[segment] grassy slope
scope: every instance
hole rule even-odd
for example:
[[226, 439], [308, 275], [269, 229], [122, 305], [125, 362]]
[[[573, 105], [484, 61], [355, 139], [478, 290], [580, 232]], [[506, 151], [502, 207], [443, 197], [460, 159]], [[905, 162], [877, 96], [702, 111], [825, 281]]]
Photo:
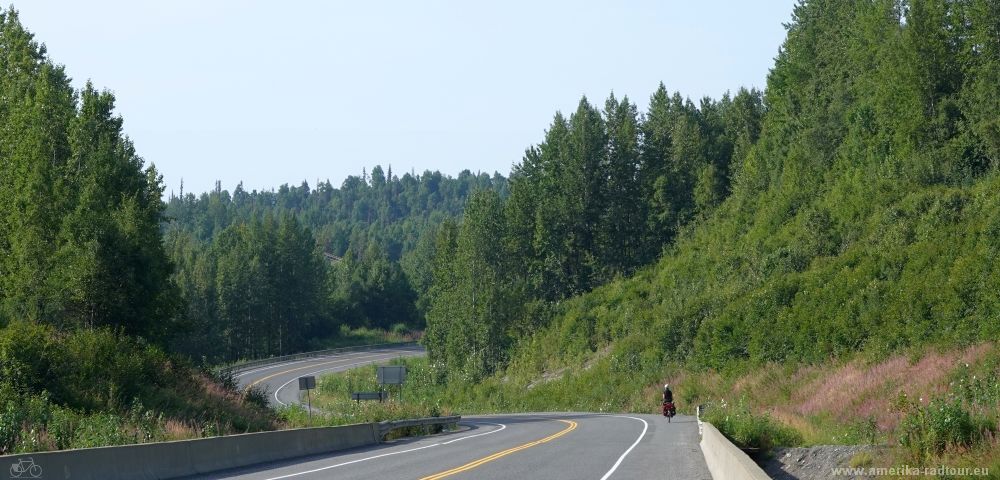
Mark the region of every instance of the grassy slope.
[[[750, 411], [775, 410], [772, 417], [796, 428], [807, 443], [862, 442], [868, 418], [875, 418], [874, 438], [895, 443], [900, 440], [896, 427], [904, 406], [887, 407], [880, 394], [895, 402], [904, 377], [913, 382], [911, 396], [946, 400], [953, 394], [984, 423], [976, 430], [988, 437], [998, 430], [996, 353], [981, 357], [964, 346], [998, 337], [1000, 263], [994, 261], [1000, 248], [999, 176], [995, 173], [964, 187], [916, 186], [901, 180], [891, 186], [864, 178], [860, 170], [845, 166], [816, 196], [789, 201], [780, 186], [756, 199], [738, 191], [719, 213], [689, 232], [655, 267], [565, 303], [549, 327], [522, 343], [506, 373], [469, 390], [500, 407], [648, 411], [661, 383], [672, 378], [678, 383], [680, 399], [687, 406], [713, 398], [735, 398], [751, 384], [763, 383], [774, 397], [749, 397]], [[992, 393], [976, 400], [953, 390], [959, 357], [993, 380]], [[987, 437], [979, 447], [930, 448], [912, 455], [961, 455], [964, 451], [977, 458], [997, 445]], [[833, 393], [851, 377], [868, 383], [849, 401]], [[831, 392], [831, 397], [795, 398], [813, 389]], [[895, 352], [908, 352], [920, 360], [908, 369], [908, 358]]]
[[71, 333], [57, 331], [51, 327], [15, 322], [0, 330], [0, 454], [150, 442], [274, 429], [280, 426], [278, 418], [260, 402], [250, 401], [231, 384], [220, 381], [165, 354], [159, 349], [105, 330], [83, 330]]
[[[654, 267], [562, 303], [548, 326], [520, 343], [508, 369], [474, 386], [453, 378], [446, 388], [428, 386], [408, 397], [464, 411], [529, 411], [534, 410], [655, 411], [658, 385], [673, 378], [683, 409], [704, 401], [729, 399], [733, 414], [773, 412], [761, 429], [779, 431], [772, 441], [814, 443], [908, 440], [910, 447], [897, 453], [917, 460], [935, 458], [995, 459], [993, 434], [997, 431], [996, 352], [981, 342], [998, 337], [1000, 263], [993, 261], [1000, 247], [1000, 175], [994, 172], [967, 186], [923, 186], [898, 178], [869, 176], [864, 166], [837, 165], [819, 188], [799, 189], [794, 181], [755, 195], [743, 184], [714, 216], [699, 221]], [[958, 364], [967, 362], [994, 382], [979, 398], [954, 389]], [[919, 400], [905, 404], [898, 397], [903, 379], [916, 381], [908, 395]], [[953, 417], [963, 426], [954, 432], [937, 424]], [[782, 435], [776, 421], [797, 429], [797, 435]], [[841, 387], [849, 382], [857, 388], [844, 399]], [[433, 365], [426, 365], [428, 379], [441, 378]], [[805, 395], [812, 391], [831, 392], [829, 397]], [[949, 408], [951, 398], [958, 398], [959, 410]]]

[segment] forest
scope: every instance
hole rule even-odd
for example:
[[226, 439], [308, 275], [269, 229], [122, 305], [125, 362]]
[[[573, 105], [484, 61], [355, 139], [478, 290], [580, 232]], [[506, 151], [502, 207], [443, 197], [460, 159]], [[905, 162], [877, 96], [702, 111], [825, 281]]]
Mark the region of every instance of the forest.
[[215, 190], [196, 196], [191, 193], [167, 196], [163, 227], [166, 250], [175, 270], [171, 277], [184, 300], [178, 320], [192, 333], [172, 340], [171, 348], [209, 363], [280, 355], [321, 348], [344, 328], [422, 331], [438, 225], [461, 215], [467, 197], [480, 190], [507, 196], [507, 180], [502, 176], [461, 172], [456, 179], [430, 170], [419, 175], [405, 173], [401, 178], [377, 166], [359, 176], [349, 176], [338, 189], [325, 180], [312, 188], [304, 181], [299, 187], [283, 185], [275, 191], [246, 191], [239, 184], [231, 194], [217, 185]]
[[[436, 385], [507, 408], [581, 408], [622, 410], [673, 367], [695, 372], [736, 371], [768, 365], [816, 365], [861, 352], [879, 360], [915, 348], [960, 348], [1000, 338], [1000, 216], [1000, 173], [1000, 4], [991, 0], [808, 0], [796, 4], [764, 91], [738, 88], [735, 93], [693, 101], [659, 84], [642, 112], [631, 99], [610, 94], [600, 106], [583, 97], [574, 112], [559, 113], [506, 177], [466, 171], [453, 178], [434, 172], [396, 174], [377, 165], [335, 187], [328, 181], [256, 191], [164, 192], [159, 172], [141, 159], [114, 110], [114, 96], [89, 84], [78, 91], [9, 8], [0, 17], [0, 410], [0, 451], [138, 440], [94, 433], [131, 431], [148, 412], [222, 432], [272, 428], [274, 420], [237, 392], [221, 403], [175, 393], [183, 386], [205, 392], [213, 381], [198, 367], [317, 348], [347, 327], [421, 330]], [[549, 372], [587, 365], [578, 376], [534, 390], [534, 380]], [[992, 394], [962, 400], [957, 408], [996, 416], [981, 403], [1000, 398]], [[141, 377], [165, 369], [175, 373], [154, 385], [138, 386]]]
[[742, 89], [733, 97], [726, 95], [720, 100], [702, 99], [697, 106], [677, 93], [669, 94], [662, 83], [651, 97], [649, 110], [641, 115], [627, 97], [619, 101], [612, 93], [600, 110], [583, 98], [568, 119], [558, 112], [541, 143], [528, 149], [522, 162], [511, 173], [509, 199], [490, 191], [477, 192], [468, 203], [460, 223], [445, 221], [437, 235], [425, 341], [432, 359], [447, 366], [443, 371], [473, 382], [505, 366], [511, 346], [546, 326], [563, 301], [611, 281], [632, 276], [638, 269], [655, 261], [690, 224], [709, 217], [730, 193], [732, 177], [760, 133], [764, 111], [761, 92]]
[[[994, 343], [1000, 336], [1000, 216], [1000, 172], [1000, 4], [987, 0], [798, 1], [758, 105], [754, 92], [739, 92], [727, 108], [706, 101], [670, 128], [657, 128], [665, 92], [656, 91], [636, 128], [612, 98], [600, 114], [584, 102], [568, 121], [558, 114], [540, 146], [530, 149], [511, 175], [511, 196], [503, 201], [487, 193], [473, 196], [461, 222], [441, 231], [437, 256], [427, 329], [428, 368], [452, 404], [489, 411], [648, 411], [658, 385], [674, 378], [682, 404], [712, 403], [719, 427], [743, 446], [766, 448], [774, 442], [887, 442], [904, 450], [896, 460], [914, 462], [961, 459], [997, 465], [996, 435], [1000, 428], [1000, 369]], [[841, 402], [818, 411], [804, 402], [819, 387], [816, 377], [829, 378]], [[934, 368], [880, 377], [873, 373], [936, 360]], [[490, 238], [504, 238], [504, 253], [483, 248]], [[573, 212], [565, 225], [550, 212]], [[461, 354], [465, 343], [477, 346], [472, 357]], [[974, 351], [976, 360], [956, 361]]]
[[[611, 343], [634, 339], [655, 367], [666, 357], [717, 369], [736, 361], [813, 361], [865, 349], [888, 351], [920, 344], [958, 345], [996, 338], [1000, 331], [997, 269], [996, 169], [1000, 148], [1000, 6], [987, 0], [848, 1], [809, 1], [798, 4], [763, 94], [742, 90], [731, 99], [703, 100], [697, 108], [660, 88], [651, 96], [649, 111], [638, 117], [634, 105], [610, 97], [600, 113], [584, 100], [568, 120], [557, 114], [542, 143], [530, 149], [511, 175], [511, 196], [505, 201], [485, 192], [472, 198], [461, 222], [440, 232], [426, 339], [432, 359], [445, 363], [448, 374], [464, 372], [466, 359], [448, 346], [473, 343], [495, 356], [471, 369], [489, 374], [508, 362], [511, 344], [538, 346], [530, 339], [546, 336], [564, 353], [598, 350]], [[504, 252], [484, 247], [502, 237]]]
[[202, 194], [165, 195], [161, 174], [140, 156], [115, 111], [115, 96], [88, 83], [76, 90], [66, 69], [52, 60], [10, 7], [0, 17], [0, 454], [198, 437], [278, 428], [286, 424], [257, 392], [238, 392], [235, 383], [210, 368], [220, 364], [320, 348], [350, 328], [420, 330], [423, 326], [421, 299], [429, 288], [435, 229], [441, 222], [460, 215], [466, 199], [473, 191], [488, 190], [507, 197], [505, 177], [462, 171], [456, 179], [434, 172], [395, 174], [376, 166], [335, 188], [327, 181], [268, 191], [216, 190]]

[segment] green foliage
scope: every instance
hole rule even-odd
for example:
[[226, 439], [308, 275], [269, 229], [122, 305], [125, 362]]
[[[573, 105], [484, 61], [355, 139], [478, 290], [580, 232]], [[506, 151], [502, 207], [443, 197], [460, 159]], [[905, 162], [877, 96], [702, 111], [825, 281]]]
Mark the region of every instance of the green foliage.
[[[859, 353], [878, 359], [910, 347], [954, 347], [994, 340], [1000, 332], [1000, 271], [997, 266], [1000, 176], [996, 169], [996, 92], [1000, 90], [997, 36], [1000, 14], [993, 2], [932, 0], [853, 2], [821, 0], [798, 2], [764, 94], [745, 91], [697, 106], [662, 87], [651, 97], [649, 111], [638, 118], [638, 162], [633, 155], [631, 110], [612, 96], [601, 114], [584, 100], [568, 119], [558, 113], [540, 145], [530, 148], [512, 174], [503, 227], [490, 231], [490, 241], [512, 261], [503, 266], [508, 274], [489, 288], [522, 293], [490, 320], [507, 322], [505, 367], [471, 387], [466, 373], [447, 361], [432, 363], [460, 406], [481, 402], [484, 408], [636, 408], [621, 396], [638, 395], [674, 361], [694, 370], [723, 372], [774, 364], [819, 363]], [[941, 444], [977, 445], [966, 433], [980, 434], [983, 415], [996, 405], [996, 379], [986, 370], [977, 378], [956, 379], [962, 403], [940, 403], [907, 421], [918, 451], [939, 452]], [[472, 263], [453, 261], [463, 226], [441, 235], [426, 341], [433, 362], [446, 358], [447, 338], [467, 339], [469, 310], [448, 293], [465, 289], [458, 272]], [[772, 419], [755, 415], [735, 409], [724, 427], [749, 444], [797, 443]], [[613, 253], [634, 248], [608, 228], [623, 212], [622, 201], [645, 221], [638, 254], [625, 263]], [[855, 441], [878, 441], [882, 433], [869, 417], [837, 431]], [[618, 175], [632, 167], [639, 189], [623, 188]], [[537, 311], [548, 312], [538, 322], [523, 318]]]
[[984, 441], [983, 435], [996, 434], [996, 425], [990, 423], [987, 419], [974, 416], [957, 399], [949, 400], [937, 399], [930, 402], [925, 406], [901, 396], [896, 406], [905, 415], [899, 427], [899, 437], [901, 445], [908, 450], [913, 459], [924, 460], [934, 455], [939, 455], [949, 448], [967, 448]]
[[279, 355], [304, 349], [310, 340], [326, 327], [322, 321], [324, 277], [326, 272], [321, 259], [314, 250], [314, 240], [309, 230], [301, 225], [294, 217], [286, 216], [279, 221], [267, 216], [263, 221], [234, 224], [221, 232], [207, 252], [190, 262], [194, 268], [181, 270], [178, 274], [179, 281], [190, 301], [188, 314], [199, 335], [175, 341], [175, 348], [212, 361]]
[[[390, 397], [386, 402], [372, 401], [355, 402], [349, 395], [353, 392], [374, 392], [379, 390], [376, 380], [376, 366], [372, 365], [319, 377], [317, 389], [313, 391], [312, 404], [321, 411], [313, 414], [312, 425], [338, 425], [452, 415], [450, 409], [442, 408], [439, 397], [440, 387], [434, 383], [426, 360], [401, 359], [393, 362], [408, 365], [407, 382], [403, 387], [394, 386], [386, 387]], [[309, 424], [309, 418], [305, 409], [297, 405], [280, 409], [279, 414], [291, 426], [305, 426]], [[401, 435], [409, 432], [396, 432], [395, 435]], [[409, 433], [426, 433], [414, 431]]]
[[114, 96], [109, 92], [99, 92], [89, 83], [80, 91], [75, 91], [62, 67], [53, 64], [44, 50], [20, 24], [16, 10], [0, 13], [0, 92], [0, 192], [0, 303], [0, 318], [14, 318], [66, 327], [109, 326], [162, 343], [177, 332], [175, 317], [179, 299], [169, 279], [171, 267], [161, 243], [159, 225], [162, 219], [161, 179], [154, 166], [146, 166], [122, 131], [122, 119], [114, 115]]
[[168, 421], [186, 425], [192, 437], [204, 433], [208, 425], [224, 425], [224, 431], [243, 432], [274, 428], [267, 404], [251, 394], [242, 397], [237, 393], [235, 384], [215, 383], [166, 355], [158, 348], [105, 329], [60, 332], [49, 326], [14, 321], [0, 330], [0, 369], [4, 373], [0, 382], [0, 452], [9, 453], [161, 441], [171, 438], [167, 430]]
[[706, 412], [705, 420], [711, 423], [736, 445], [742, 448], [757, 449], [768, 453], [775, 445], [788, 446], [794, 446], [802, 444], [802, 438], [796, 431], [775, 421], [767, 414], [756, 414], [751, 411], [745, 399], [741, 399], [736, 405], [723, 402], [709, 406]]
[[[637, 330], [652, 332], [660, 356], [723, 369], [735, 361], [816, 361], [860, 350], [888, 352], [914, 344], [960, 345], [995, 337], [1000, 300], [989, 287], [1000, 279], [991, 259], [997, 249], [996, 192], [1000, 179], [982, 154], [991, 147], [966, 129], [977, 108], [957, 100], [982, 84], [981, 69], [993, 63], [984, 52], [993, 46], [968, 41], [996, 25], [995, 11], [978, 2], [917, 2], [902, 11], [896, 1], [860, 3], [819, 1], [797, 5], [785, 44], [769, 77], [765, 110], [754, 92], [741, 91], [733, 100], [707, 101], [696, 109], [661, 89], [654, 94], [642, 127], [643, 166], [670, 174], [643, 178], [649, 193], [641, 204], [660, 239], [672, 239], [659, 263], [634, 277], [562, 303], [542, 337], [560, 347], [548, 353], [563, 358], [597, 351]], [[521, 200], [519, 190], [542, 180], [561, 154], [573, 127], [558, 116], [541, 147], [530, 151], [512, 179], [511, 209], [536, 208], [559, 196], [544, 190], [529, 190], [534, 198]], [[550, 221], [534, 231], [539, 246], [575, 236], [566, 233], [589, 223], [569, 211], [570, 225], [556, 229]], [[515, 268], [511, 283], [575, 263], [564, 254], [533, 269]], [[601, 264], [606, 258], [576, 247], [582, 267]], [[516, 224], [532, 215], [510, 214], [509, 235], [532, 231]], [[513, 341], [525, 346], [510, 357], [529, 356], [527, 334]], [[560, 285], [561, 276], [549, 276], [528, 285]], [[519, 247], [510, 256], [531, 258], [530, 251]]]
[[[488, 192], [472, 197], [460, 225], [445, 224], [439, 232], [427, 313], [428, 335], [424, 338], [432, 359], [443, 363], [445, 373], [473, 383], [507, 364], [509, 347], [547, 325], [559, 300], [588, 291], [614, 278], [635, 273], [643, 265], [651, 262], [684, 226], [698, 215], [708, 217], [729, 193], [731, 163], [740, 159], [759, 134], [762, 106], [760, 93], [741, 90], [734, 101], [727, 95], [719, 103], [705, 98], [699, 107], [675, 94], [670, 98], [662, 84], [652, 98], [649, 114], [640, 117], [634, 104], [611, 95], [600, 113], [584, 97], [568, 120], [557, 113], [543, 143], [528, 149], [522, 162], [513, 169], [509, 200]], [[594, 314], [570, 318], [573, 324], [559, 327], [575, 345], [588, 350], [630, 331], [632, 319], [593, 326]], [[644, 352], [644, 361], [658, 362], [663, 355], [654, 348]], [[579, 326], [587, 331], [569, 332]]]
[[368, 248], [360, 259], [347, 258], [330, 268], [328, 283], [330, 290], [330, 316], [352, 326], [387, 329], [396, 324], [419, 326], [417, 307], [417, 295], [400, 263], [392, 261], [385, 252], [373, 244]]
[[509, 343], [506, 327], [519, 310], [520, 292], [505, 280], [512, 260], [489, 239], [501, 238], [504, 234], [503, 208], [500, 198], [495, 192], [479, 192], [471, 198], [461, 228], [447, 223], [440, 235], [431, 309], [428, 313], [428, 333], [425, 343], [432, 352], [432, 358], [445, 364], [448, 371], [474, 382], [494, 372], [503, 362], [503, 355]]
[[436, 231], [442, 221], [459, 215], [467, 199], [474, 191], [491, 190], [506, 195], [506, 178], [462, 171], [456, 179], [428, 171], [421, 175], [405, 174], [400, 178], [376, 166], [369, 175], [348, 177], [339, 189], [324, 181], [314, 187], [282, 185], [277, 191], [245, 191], [240, 184], [231, 195], [220, 186], [198, 197], [182, 191], [167, 202], [166, 244], [177, 269], [174, 276], [187, 306], [183, 318], [197, 332], [174, 343], [173, 347], [207, 363], [288, 353], [337, 342], [341, 326], [387, 330], [397, 323], [420, 330], [427, 309]]

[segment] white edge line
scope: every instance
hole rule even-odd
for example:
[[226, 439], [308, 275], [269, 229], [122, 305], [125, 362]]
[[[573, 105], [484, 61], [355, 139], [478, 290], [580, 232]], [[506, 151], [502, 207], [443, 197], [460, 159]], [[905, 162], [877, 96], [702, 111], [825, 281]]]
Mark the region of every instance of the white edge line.
[[254, 367], [250, 369], [241, 371], [233, 376], [238, 378], [248, 374], [255, 373], [285, 366], [308, 362], [311, 361], [342, 357], [349, 357], [355, 354], [381, 353], [398, 352], [409, 352], [415, 349], [405, 348], [394, 349], [388, 348], [365, 350], [354, 352], [346, 352], [324, 355], [286, 362], [282, 362], [270, 365]]
[[[391, 360], [398, 357], [394, 356], [390, 356], [382, 358], [380, 353], [359, 358], [367, 358], [370, 360], [343, 365], [338, 365], [325, 368], [301, 375], [299, 376], [307, 376], [341, 368], [350, 368], [386, 360]], [[279, 399], [278, 394], [281, 390], [293, 382], [297, 381], [299, 377], [296, 377], [276, 388], [273, 395], [276, 401], [283, 406], [287, 406], [287, 404]], [[325, 363], [333, 363], [338, 360], [333, 360]], [[378, 357], [380, 358], [371, 359], [371, 357]], [[357, 358], [352, 359], [357, 361]]]
[[627, 418], [640, 421], [644, 424], [642, 432], [633, 444], [622, 454], [611, 468], [600, 480], [606, 480], [611, 477], [626, 457], [638, 444], [646, 434], [648, 428], [648, 424], [644, 419], [628, 416], [618, 416], [616, 417]]
[[486, 435], [498, 432], [505, 429], [507, 425], [496, 423], [491, 423], [481, 422], [490, 425], [496, 425], [501, 427], [484, 433], [482, 433], [463, 437], [446, 442], [442, 442], [415, 448], [394, 452], [387, 453], [350, 461], [311, 470], [288, 474], [281, 476], [268, 478], [267, 480], [279, 480], [292, 477], [314, 473], [352, 464], [399, 454], [412, 452], [425, 449], [448, 444], [467, 439]]
[[459, 438], [444, 442], [441, 443], [441, 445], [446, 445], [460, 441], [468, 439], [487, 435], [501, 431], [507, 428], [505, 424], [485, 422], [468, 422], [466, 423], [483, 424], [490, 425], [499, 426], [500, 428], [477, 434], [464, 436]]

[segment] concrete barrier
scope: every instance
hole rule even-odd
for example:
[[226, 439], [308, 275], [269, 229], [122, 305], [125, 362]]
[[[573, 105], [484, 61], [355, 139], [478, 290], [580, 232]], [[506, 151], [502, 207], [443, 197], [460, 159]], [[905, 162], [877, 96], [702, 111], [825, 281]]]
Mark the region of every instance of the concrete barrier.
[[738, 480], [769, 480], [769, 476], [741, 450], [733, 444], [711, 424], [706, 422], [700, 422], [702, 431], [700, 446], [713, 479]]
[[0, 456], [0, 472], [5, 473], [14, 464], [40, 466], [41, 476], [32, 476], [28, 470], [18, 478], [62, 479], [66, 480], [167, 479], [207, 473], [222, 470], [376, 444], [379, 440], [379, 425], [372, 423], [333, 427], [321, 427], [245, 434], [190, 440], [12, 455]]

